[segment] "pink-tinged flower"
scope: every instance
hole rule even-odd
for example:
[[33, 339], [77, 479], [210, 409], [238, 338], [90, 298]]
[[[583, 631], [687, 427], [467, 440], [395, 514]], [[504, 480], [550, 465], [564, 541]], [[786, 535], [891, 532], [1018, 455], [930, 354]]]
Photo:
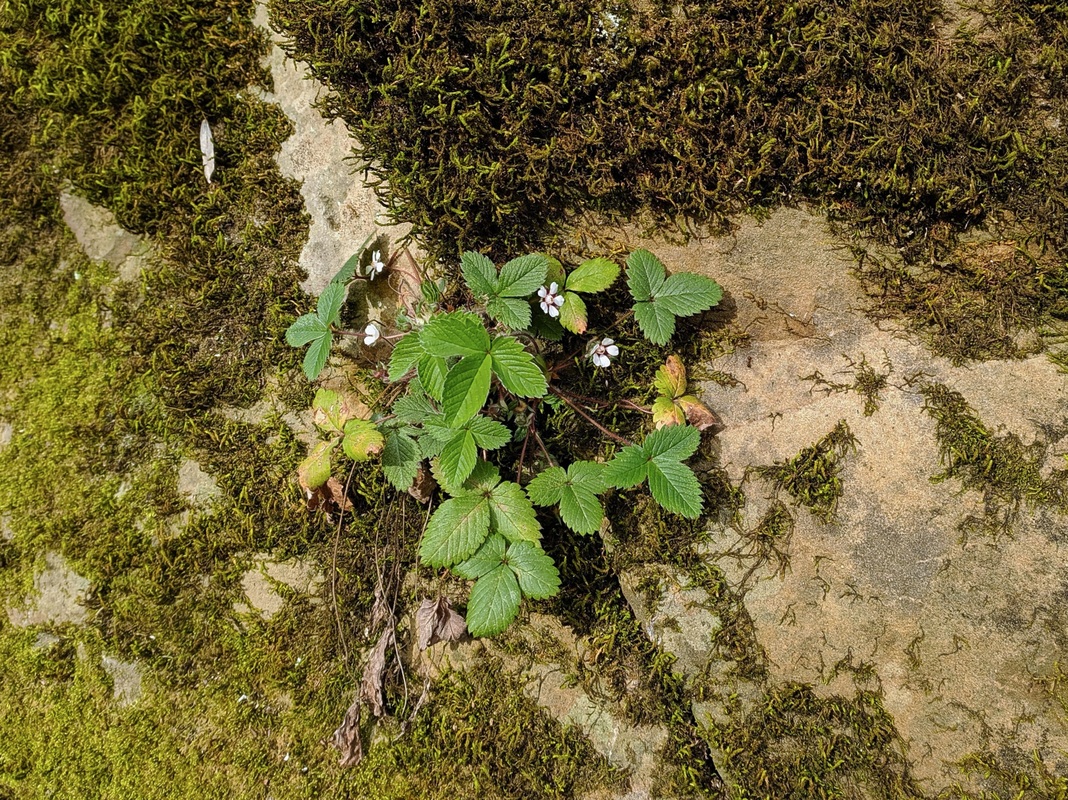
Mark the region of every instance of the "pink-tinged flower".
[[385, 263], [381, 260], [381, 253], [379, 250], [375, 250], [372, 255], [372, 259], [367, 269], [368, 275], [370, 280], [374, 279], [376, 275], [381, 274], [385, 267]]
[[538, 289], [538, 295], [540, 299], [540, 306], [543, 312], [554, 318], [559, 316], [559, 308], [563, 306], [564, 302], [564, 297], [559, 293], [559, 288], [557, 282], [553, 282], [547, 287], [543, 286]]
[[371, 346], [375, 345], [381, 336], [381, 332], [378, 326], [373, 322], [369, 322], [364, 329], [364, 337], [363, 341], [365, 346]]
[[593, 364], [598, 367], [604, 368], [610, 366], [611, 359], [619, 355], [619, 349], [611, 338], [605, 337], [599, 343], [596, 339], [591, 341], [586, 354], [591, 358]]

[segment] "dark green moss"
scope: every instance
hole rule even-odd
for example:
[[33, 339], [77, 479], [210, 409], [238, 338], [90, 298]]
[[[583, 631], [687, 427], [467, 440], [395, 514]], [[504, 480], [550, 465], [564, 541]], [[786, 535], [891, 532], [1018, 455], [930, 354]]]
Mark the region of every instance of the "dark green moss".
[[849, 361], [848, 370], [853, 376], [852, 384], [829, 380], [817, 371], [801, 379], [813, 382], [815, 389], [831, 392], [840, 392], [851, 391], [860, 395], [864, 402], [864, 416], [870, 416], [878, 410], [882, 392], [889, 384], [889, 376], [893, 370], [888, 360], [884, 365], [886, 372], [877, 372], [863, 354], [859, 362]]
[[831, 522], [843, 489], [841, 477], [842, 461], [848, 453], [855, 450], [857, 443], [844, 420], [839, 422], [833, 430], [817, 442], [803, 449], [794, 457], [788, 461], [769, 466], [755, 467], [753, 472], [791, 495], [797, 503], [804, 506], [824, 522]]
[[1008, 532], [1023, 506], [1043, 504], [1062, 510], [1068, 509], [1068, 470], [1055, 469], [1045, 478], [1041, 472], [1045, 446], [1038, 441], [1029, 448], [1014, 434], [994, 435], [978, 417], [960, 394], [941, 384], [929, 384], [921, 389], [927, 413], [936, 421], [936, 430], [944, 471], [933, 477], [936, 482], [956, 478], [964, 489], [974, 489], [983, 493], [984, 517], [966, 521], [966, 526], [991, 533]]

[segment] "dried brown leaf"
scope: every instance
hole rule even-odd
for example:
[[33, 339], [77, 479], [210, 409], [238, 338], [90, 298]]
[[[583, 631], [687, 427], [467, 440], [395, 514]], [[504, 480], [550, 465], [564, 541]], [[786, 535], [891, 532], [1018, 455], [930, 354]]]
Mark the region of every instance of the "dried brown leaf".
[[331, 477], [325, 484], [314, 489], [304, 487], [308, 510], [312, 512], [321, 508], [327, 512], [340, 511], [351, 511], [354, 507], [345, 495], [343, 485], [335, 478]]
[[362, 745], [359, 728], [361, 715], [361, 699], [357, 698], [349, 707], [341, 724], [333, 733], [332, 742], [341, 752], [340, 766], [345, 767], [353, 767], [359, 764], [363, 757]]
[[389, 604], [387, 600], [382, 582], [379, 580], [376, 584], [374, 592], [374, 600], [371, 617], [371, 630], [377, 630], [392, 614]]
[[704, 403], [691, 395], [687, 395], [678, 399], [676, 403], [684, 411], [687, 421], [699, 430], [703, 431], [709, 428], [722, 428], [722, 423], [716, 414]]
[[441, 597], [436, 600], [426, 599], [422, 602], [416, 614], [416, 628], [418, 635], [418, 645], [421, 652], [431, 646], [439, 641], [458, 642], [466, 633], [466, 624], [464, 618], [452, 608], [448, 598]]
[[425, 504], [430, 501], [438, 485], [429, 469], [421, 461], [417, 474], [413, 483], [408, 489], [408, 493], [421, 504]]
[[393, 627], [387, 627], [382, 633], [377, 643], [373, 649], [363, 674], [359, 692], [359, 699], [370, 704], [371, 710], [375, 717], [381, 717], [385, 714], [383, 691], [383, 683], [388, 649], [395, 643]]

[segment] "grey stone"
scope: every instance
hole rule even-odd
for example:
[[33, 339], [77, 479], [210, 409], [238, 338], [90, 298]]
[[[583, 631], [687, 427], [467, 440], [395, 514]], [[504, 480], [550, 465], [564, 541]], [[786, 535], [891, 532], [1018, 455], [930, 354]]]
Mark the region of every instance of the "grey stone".
[[222, 495], [221, 489], [212, 476], [205, 472], [196, 461], [186, 459], [179, 465], [177, 490], [192, 506], [203, 509], [207, 507]]
[[12, 423], [7, 422], [0, 422], [0, 447], [8, 446], [12, 440], [14, 431]]
[[127, 231], [119, 225], [110, 211], [96, 206], [75, 194], [65, 191], [59, 196], [65, 222], [74, 234], [79, 244], [88, 257], [95, 261], [105, 261], [118, 268], [120, 280], [135, 281], [149, 262], [150, 246], [140, 237]]
[[127, 662], [104, 654], [102, 658], [102, 666], [107, 673], [113, 684], [113, 699], [122, 707], [127, 707], [135, 703], [142, 696], [142, 673], [140, 665], [134, 662]]
[[280, 563], [263, 554], [257, 558], [256, 568], [246, 571], [242, 577], [242, 586], [247, 602], [236, 603], [234, 609], [237, 613], [257, 612], [262, 618], [268, 620], [281, 610], [285, 601], [277, 586], [282, 583], [297, 592], [309, 597], [316, 602], [326, 578], [313, 565], [298, 559]]
[[7, 614], [11, 624], [17, 627], [27, 627], [35, 625], [83, 624], [88, 614], [83, 603], [90, 586], [89, 581], [72, 570], [58, 553], [51, 552], [45, 555], [45, 569], [34, 577], [34, 593], [24, 600], [21, 608], [7, 608]]

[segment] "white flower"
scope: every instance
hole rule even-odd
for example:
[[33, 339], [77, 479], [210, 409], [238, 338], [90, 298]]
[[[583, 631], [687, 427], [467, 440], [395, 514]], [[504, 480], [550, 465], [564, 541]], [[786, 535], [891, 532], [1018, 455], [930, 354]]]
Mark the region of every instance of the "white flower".
[[540, 299], [540, 308], [551, 317], [555, 317], [559, 316], [559, 308], [563, 306], [564, 302], [564, 297], [558, 293], [559, 289], [557, 282], [553, 282], [547, 287], [543, 286], [538, 289], [538, 295]]
[[385, 269], [385, 264], [381, 259], [381, 253], [379, 250], [375, 250], [372, 255], [372, 259], [367, 269], [368, 275], [370, 280], [373, 280], [375, 276], [381, 273]]
[[611, 359], [619, 355], [619, 349], [611, 338], [606, 337], [599, 342], [596, 340], [592, 340], [588, 348], [587, 353], [595, 366], [604, 368], [610, 365]]
[[373, 322], [369, 322], [363, 330], [364, 336], [363, 342], [365, 346], [371, 346], [375, 345], [381, 336], [381, 332], [378, 326]]

